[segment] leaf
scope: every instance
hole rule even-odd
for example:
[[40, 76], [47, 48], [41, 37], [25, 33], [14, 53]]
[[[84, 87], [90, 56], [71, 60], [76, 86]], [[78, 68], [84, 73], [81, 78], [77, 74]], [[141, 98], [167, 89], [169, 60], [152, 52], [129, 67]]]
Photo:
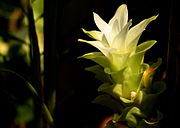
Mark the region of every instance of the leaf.
[[153, 46], [157, 41], [155, 40], [151, 40], [144, 42], [138, 45], [136, 51], [136, 53], [143, 52], [145, 52]]
[[120, 112], [121, 113], [123, 109], [123, 105], [119, 102], [113, 98], [109, 95], [105, 94], [101, 95], [95, 98], [92, 102], [95, 103], [100, 104], [109, 108], [117, 112]]

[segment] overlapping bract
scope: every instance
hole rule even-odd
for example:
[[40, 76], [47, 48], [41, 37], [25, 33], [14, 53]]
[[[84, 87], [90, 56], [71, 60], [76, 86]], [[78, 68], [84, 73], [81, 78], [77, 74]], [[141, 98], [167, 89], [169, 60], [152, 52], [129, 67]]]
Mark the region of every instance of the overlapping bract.
[[[96, 98], [93, 102], [102, 104], [123, 113], [124, 110], [130, 110], [133, 108], [133, 111], [138, 109], [141, 112], [140, 108], [132, 107], [124, 107], [124, 105], [129, 104], [136, 104], [140, 106], [146, 106], [150, 103], [144, 103], [148, 100], [152, 98], [147, 95], [149, 88], [151, 85], [152, 78], [153, 73], [161, 63], [161, 59], [158, 60], [158, 62], [151, 66], [145, 63], [144, 62], [144, 58], [145, 52], [151, 48], [156, 42], [155, 40], [151, 40], [138, 44], [140, 37], [147, 26], [150, 22], [156, 19], [158, 15], [148, 18], [142, 21], [136, 25], [131, 28], [132, 20], [128, 20], [128, 14], [127, 5], [123, 4], [117, 9], [115, 14], [107, 24], [97, 13], [93, 13], [96, 26], [98, 27], [100, 31], [93, 30], [91, 31], [87, 31], [84, 29], [81, 30], [86, 34], [95, 40], [90, 41], [79, 39], [78, 41], [87, 43], [95, 47], [100, 51], [84, 54], [81, 58], [89, 59], [97, 63], [97, 65], [85, 69], [96, 74], [96, 78], [104, 83], [100, 86], [99, 86], [98, 90], [106, 93], [105, 95], [101, 95]], [[120, 103], [116, 102], [116, 99], [120, 100]], [[112, 99], [109, 96], [116, 98]], [[113, 103], [113, 105], [108, 103]], [[136, 125], [135, 123], [132, 125]], [[141, 115], [145, 114], [138, 114]]]
[[98, 14], [94, 13], [94, 20], [96, 24], [100, 31], [87, 31], [84, 29], [82, 31], [95, 40], [94, 41], [90, 41], [79, 39], [80, 42], [85, 42], [99, 49], [99, 52], [88, 53], [82, 56], [81, 57], [93, 60], [104, 68], [104, 72], [112, 76], [114, 86], [121, 86], [122, 89], [121, 94], [118, 94], [121, 99], [125, 98], [130, 100], [130, 94], [133, 90], [136, 92], [139, 87], [144, 70], [146, 70], [143, 60], [144, 58], [144, 53], [153, 46], [156, 42], [155, 40], [147, 41], [137, 46], [140, 37], [142, 33], [146, 27], [149, 23], [157, 18], [157, 16], [153, 16], [149, 18], [142, 21], [138, 24], [131, 28], [132, 23], [132, 19], [128, 21], [128, 14], [127, 5], [123, 4], [117, 10], [115, 14], [109, 22], [107, 23], [103, 20], [101, 18]]

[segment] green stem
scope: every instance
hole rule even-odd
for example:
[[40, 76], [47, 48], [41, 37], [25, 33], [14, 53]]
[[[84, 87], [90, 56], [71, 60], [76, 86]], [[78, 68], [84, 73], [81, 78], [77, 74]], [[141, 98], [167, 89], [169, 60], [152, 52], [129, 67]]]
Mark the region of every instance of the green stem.
[[[34, 16], [32, 7], [31, 0], [28, 0], [27, 7], [27, 13], [29, 31], [30, 49], [31, 62], [32, 74], [32, 82], [37, 91], [39, 95], [40, 102], [44, 101], [44, 94], [41, 75], [41, 71], [40, 64], [41, 66], [40, 57], [40, 53], [39, 48], [37, 35], [36, 30]], [[42, 109], [44, 108], [42, 104], [37, 110], [37, 112], [40, 112], [36, 114], [37, 121], [36, 119], [38, 127], [42, 128], [46, 127], [46, 123], [43, 118], [42, 116], [43, 112]]]
[[34, 82], [33, 80], [34, 85], [36, 85], [37, 90], [43, 100], [43, 88], [41, 76], [40, 59], [40, 53], [39, 48], [37, 35], [35, 25], [34, 16], [31, 4], [31, 0], [28, 1], [27, 10], [27, 16], [29, 23], [29, 35], [31, 51], [30, 51], [32, 62], [31, 60], [33, 71], [33, 78]]

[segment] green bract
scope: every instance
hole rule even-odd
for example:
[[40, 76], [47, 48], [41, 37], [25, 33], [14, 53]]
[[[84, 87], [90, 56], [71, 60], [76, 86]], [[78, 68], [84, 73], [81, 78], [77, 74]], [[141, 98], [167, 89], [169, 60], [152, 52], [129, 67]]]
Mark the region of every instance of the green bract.
[[[144, 58], [145, 52], [151, 48], [156, 42], [155, 40], [151, 40], [138, 44], [139, 39], [145, 29], [150, 22], [156, 19], [158, 15], [148, 18], [142, 21], [136, 25], [131, 28], [132, 20], [128, 20], [128, 12], [126, 4], [122, 4], [117, 10], [115, 14], [107, 24], [98, 14], [94, 13], [94, 20], [96, 24], [100, 31], [93, 30], [89, 31], [82, 29], [85, 34], [94, 39], [95, 40], [90, 41], [79, 39], [78, 41], [87, 43], [95, 47], [100, 51], [96, 52], [93, 52], [85, 54], [79, 58], [84, 58], [89, 59], [97, 63], [97, 65], [85, 69], [96, 74], [96, 78], [104, 83], [100, 86], [99, 85], [98, 91], [104, 92], [105, 94], [99, 96], [92, 102], [99, 103], [108, 107], [121, 114], [114, 119], [115, 122], [122, 120], [126, 120], [128, 125], [131, 127], [136, 127], [140, 124], [145, 123], [146, 125], [148, 121], [144, 118], [148, 117], [150, 112], [146, 112], [146, 110], [151, 111], [152, 105], [148, 102], [156, 99], [157, 95], [164, 90], [164, 84], [160, 83], [155, 85], [160, 86], [156, 94], [151, 94], [152, 89], [152, 77], [154, 73], [157, 68], [161, 63], [161, 59], [152, 65], [144, 63]], [[138, 117], [138, 120], [135, 118]]]

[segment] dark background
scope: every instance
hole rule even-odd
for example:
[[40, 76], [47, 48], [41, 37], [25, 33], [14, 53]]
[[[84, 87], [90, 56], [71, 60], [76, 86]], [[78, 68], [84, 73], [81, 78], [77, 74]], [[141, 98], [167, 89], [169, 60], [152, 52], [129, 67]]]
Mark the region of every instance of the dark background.
[[95, 50], [92, 46], [77, 42], [78, 38], [89, 39], [82, 33], [81, 28], [85, 28], [87, 30], [97, 30], [96, 26], [94, 22], [92, 12], [95, 12], [101, 16], [107, 23], [112, 18], [118, 6], [124, 3], [127, 4], [129, 13], [129, 19], [133, 19], [133, 26], [144, 19], [159, 14], [159, 17], [148, 26], [141, 37], [140, 42], [153, 39], [159, 42], [149, 50], [146, 55], [146, 62], [152, 61], [156, 61], [158, 57], [162, 57], [163, 62], [157, 74], [160, 78], [163, 72], [167, 73], [166, 81], [167, 85], [167, 90], [160, 96], [158, 103], [158, 108], [164, 115], [161, 125], [162, 128], [170, 128], [175, 127], [179, 124], [178, 119], [179, 98], [178, 91], [180, 91], [179, 86], [179, 81], [180, 49], [180, 37], [178, 13], [179, 10], [177, 2], [172, 0], [161, 1], [155, 0], [76, 0], [50, 0], [52, 1], [45, 0], [45, 79], [45, 85], [47, 92], [55, 87], [57, 90], [57, 100], [55, 118], [57, 128], [69, 128], [73, 127], [84, 128], [96, 128], [102, 119], [106, 116], [112, 114], [111, 110], [98, 105], [90, 103], [98, 94], [96, 90], [100, 83], [100, 82], [96, 80], [92, 74], [84, 70], [84, 68], [95, 64], [88, 60], [78, 59], [76, 57]]

